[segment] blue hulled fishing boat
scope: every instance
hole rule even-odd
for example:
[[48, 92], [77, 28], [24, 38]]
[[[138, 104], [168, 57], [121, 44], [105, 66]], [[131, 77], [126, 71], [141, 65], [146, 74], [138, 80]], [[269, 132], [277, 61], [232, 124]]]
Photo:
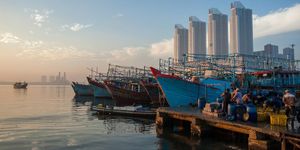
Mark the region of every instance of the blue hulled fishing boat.
[[154, 68], [150, 67], [151, 70], [153, 75], [154, 75], [158, 82], [167, 100], [170, 107], [187, 106], [188, 105], [197, 103], [197, 99], [204, 98], [209, 102], [215, 101], [223, 92], [225, 88], [229, 88], [230, 86], [230, 82], [219, 80], [211, 79], [203, 80], [203, 82], [195, 81], [190, 81], [186, 80], [174, 75], [171, 75], [163, 74], [158, 70]]
[[81, 84], [76, 82], [72, 82], [72, 85], [71, 85], [74, 91], [77, 96], [93, 96], [93, 88], [89, 85]]
[[87, 77], [87, 79], [89, 83], [92, 87], [93, 89], [93, 93], [94, 97], [105, 98], [111, 98], [111, 96], [109, 92], [107, 90], [104, 84], [104, 83], [101, 82], [96, 80], [89, 77]]

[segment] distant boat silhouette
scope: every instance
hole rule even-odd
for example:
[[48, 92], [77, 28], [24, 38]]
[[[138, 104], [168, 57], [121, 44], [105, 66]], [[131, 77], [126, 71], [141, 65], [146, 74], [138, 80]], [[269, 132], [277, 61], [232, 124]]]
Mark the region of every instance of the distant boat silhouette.
[[27, 82], [17, 82], [14, 84], [14, 88], [17, 89], [26, 89], [28, 84]]

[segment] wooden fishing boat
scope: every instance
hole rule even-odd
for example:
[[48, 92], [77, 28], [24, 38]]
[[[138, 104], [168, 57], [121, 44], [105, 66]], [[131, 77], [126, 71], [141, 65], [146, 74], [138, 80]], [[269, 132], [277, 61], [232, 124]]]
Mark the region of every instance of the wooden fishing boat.
[[142, 80], [140, 83], [145, 89], [151, 100], [151, 103], [153, 107], [168, 106], [168, 104], [164, 97], [164, 96], [158, 83], [149, 82]]
[[149, 96], [145, 89], [138, 83], [133, 83], [121, 81], [106, 80], [108, 81], [104, 81], [105, 86], [108, 91], [111, 95], [113, 100], [115, 101], [117, 106], [126, 106], [139, 104], [144, 105], [150, 105], [151, 101]]

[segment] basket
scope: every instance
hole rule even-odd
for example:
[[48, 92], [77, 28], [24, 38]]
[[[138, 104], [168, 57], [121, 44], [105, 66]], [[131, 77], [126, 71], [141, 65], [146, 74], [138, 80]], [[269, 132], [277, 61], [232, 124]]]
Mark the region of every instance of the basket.
[[287, 116], [285, 115], [270, 115], [270, 124], [273, 125], [286, 126], [287, 122]]
[[268, 114], [265, 112], [257, 112], [257, 120], [258, 122], [262, 122], [267, 121], [268, 117]]

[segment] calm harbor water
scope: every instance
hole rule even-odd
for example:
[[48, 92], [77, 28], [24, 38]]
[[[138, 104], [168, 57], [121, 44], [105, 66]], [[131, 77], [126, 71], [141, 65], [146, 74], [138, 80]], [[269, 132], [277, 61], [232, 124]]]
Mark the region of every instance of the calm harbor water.
[[132, 150], [149, 149], [221, 149], [245, 149], [244, 144], [239, 144], [230, 142], [224, 137], [209, 137], [200, 139], [186, 140], [190, 137], [173, 135], [169, 136], [157, 136], [154, 121], [150, 120], [112, 116], [97, 116], [94, 112], [90, 111], [90, 107], [96, 102], [102, 102], [106, 103], [110, 101], [86, 97], [74, 98], [74, 94], [70, 86], [63, 86], [29, 85], [27, 89], [15, 89], [10, 85], [0, 85], [0, 150], [24, 150], [29, 149], [34, 150], [51, 149], [55, 150], [60, 149], [128, 149]]

